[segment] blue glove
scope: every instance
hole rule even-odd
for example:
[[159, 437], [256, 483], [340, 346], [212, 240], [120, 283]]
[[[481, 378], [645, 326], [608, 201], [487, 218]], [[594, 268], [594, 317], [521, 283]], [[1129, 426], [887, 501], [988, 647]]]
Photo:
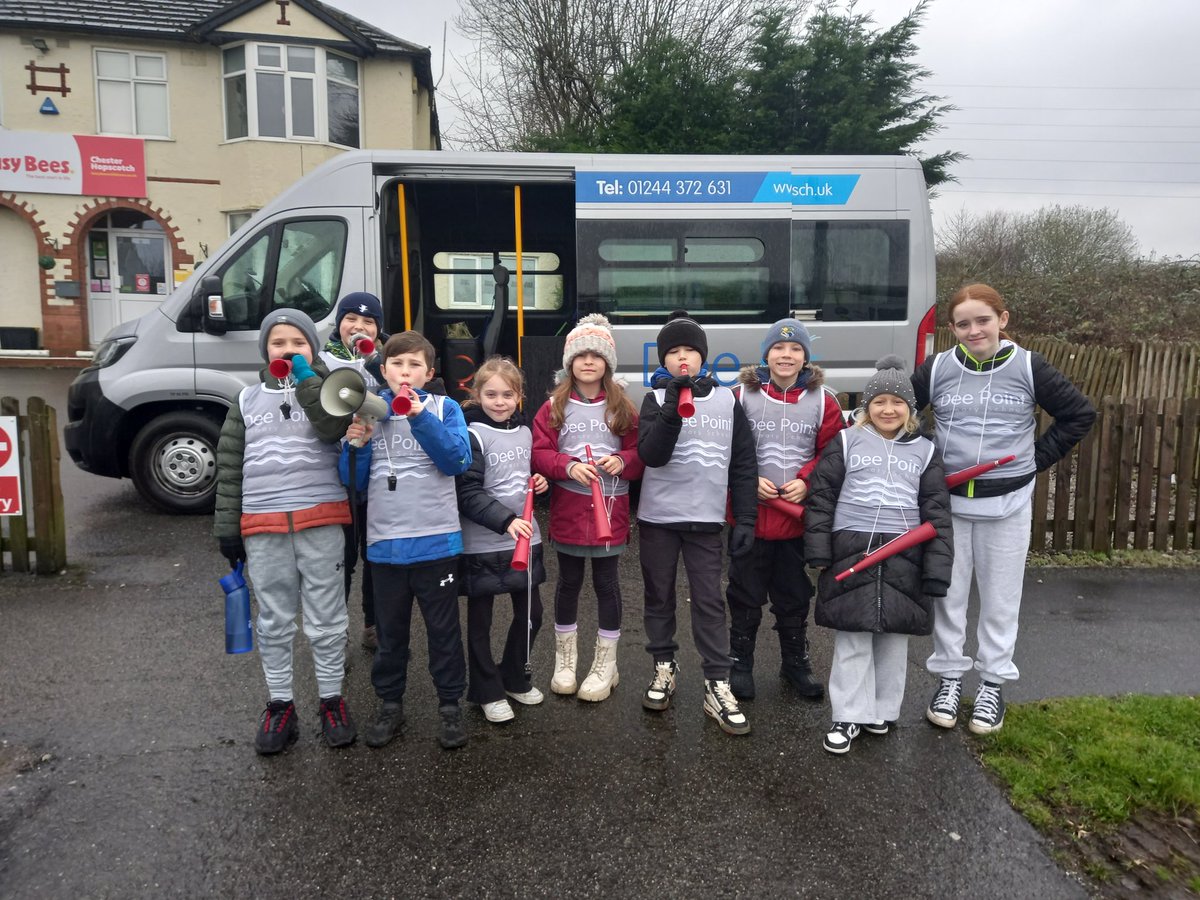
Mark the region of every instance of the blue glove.
[[291, 358], [292, 370], [297, 383], [304, 381], [312, 377], [317, 377], [315, 372], [306, 358], [298, 353]]

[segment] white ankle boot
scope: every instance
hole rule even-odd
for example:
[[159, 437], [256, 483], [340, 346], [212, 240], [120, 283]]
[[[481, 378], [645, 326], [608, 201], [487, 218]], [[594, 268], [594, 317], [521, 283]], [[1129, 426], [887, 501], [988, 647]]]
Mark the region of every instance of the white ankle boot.
[[577, 695], [579, 699], [587, 701], [602, 701], [610, 695], [613, 688], [619, 684], [619, 676], [617, 668], [617, 651], [618, 639], [597, 636], [593, 664]]
[[567, 695], [574, 694], [577, 688], [576, 671], [576, 660], [577, 632], [573, 631], [565, 633], [555, 632], [555, 664], [554, 673], [551, 683], [551, 689], [553, 693]]

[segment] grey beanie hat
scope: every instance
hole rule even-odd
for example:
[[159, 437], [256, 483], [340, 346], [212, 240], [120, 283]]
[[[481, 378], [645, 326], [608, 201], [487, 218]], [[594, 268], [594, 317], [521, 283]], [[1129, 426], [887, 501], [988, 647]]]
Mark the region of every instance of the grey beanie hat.
[[281, 308], [273, 311], [265, 317], [260, 327], [259, 342], [260, 353], [265, 361], [268, 357], [267, 347], [270, 332], [275, 325], [282, 324], [291, 325], [299, 329], [305, 336], [312, 350], [312, 360], [316, 359], [321, 348], [314, 323], [309, 316], [300, 310], [288, 308]]
[[904, 360], [897, 355], [886, 355], [877, 361], [876, 366], [877, 371], [868, 381], [863, 393], [862, 402], [864, 408], [877, 396], [888, 394], [895, 395], [906, 401], [910, 407], [915, 410], [916, 404], [915, 393], [910, 379], [905, 370]]
[[811, 337], [805, 325], [794, 318], [785, 318], [776, 322], [771, 326], [761, 344], [761, 355], [764, 362], [771, 347], [780, 342], [793, 342], [801, 345], [804, 351], [806, 363], [812, 363]]

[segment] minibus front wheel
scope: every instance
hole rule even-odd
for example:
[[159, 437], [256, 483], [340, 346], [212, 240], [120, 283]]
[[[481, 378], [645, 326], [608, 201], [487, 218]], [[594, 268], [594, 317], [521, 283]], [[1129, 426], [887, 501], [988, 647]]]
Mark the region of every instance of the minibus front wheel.
[[151, 419], [139, 432], [130, 447], [130, 474], [138, 490], [147, 501], [164, 511], [178, 513], [207, 513], [213, 510], [216, 492], [216, 451], [221, 425], [201, 412], [173, 411]]

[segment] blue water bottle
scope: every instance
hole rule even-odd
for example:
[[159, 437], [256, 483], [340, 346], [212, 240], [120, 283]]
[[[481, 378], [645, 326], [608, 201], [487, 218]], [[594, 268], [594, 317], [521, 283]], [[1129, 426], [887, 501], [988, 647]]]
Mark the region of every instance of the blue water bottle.
[[245, 653], [253, 650], [253, 641], [250, 604], [250, 593], [243, 576], [244, 565], [240, 560], [236, 567], [218, 581], [225, 592], [225, 625], [226, 653], [231, 654]]

